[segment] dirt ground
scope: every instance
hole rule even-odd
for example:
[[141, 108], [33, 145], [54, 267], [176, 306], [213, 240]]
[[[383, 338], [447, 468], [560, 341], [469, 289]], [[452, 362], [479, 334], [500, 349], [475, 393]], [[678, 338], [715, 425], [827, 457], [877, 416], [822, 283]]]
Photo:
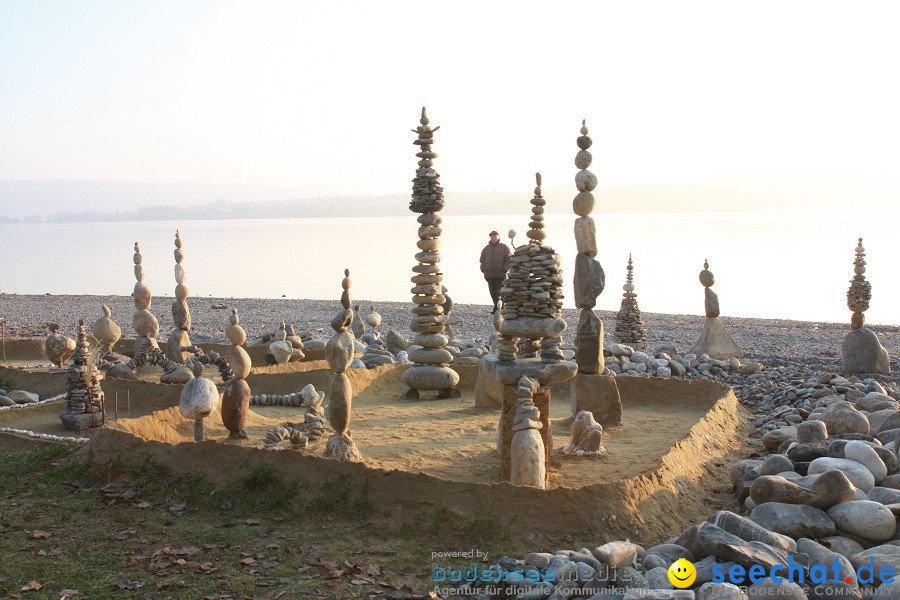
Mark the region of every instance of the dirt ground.
[[[320, 458], [325, 442], [324, 437], [302, 452], [260, 450], [264, 431], [280, 423], [303, 421], [303, 408], [253, 406], [248, 425], [249, 441], [220, 443], [228, 435], [217, 414], [206, 419], [207, 443], [193, 444], [193, 423], [182, 418], [177, 407], [181, 386], [155, 383], [151, 374], [138, 381], [107, 380], [103, 382], [110, 422], [85, 449], [96, 459], [129, 457], [136, 461], [147, 457], [219, 479], [246, 466], [266, 462], [310, 490], [333, 477], [346, 477], [368, 490], [381, 516], [393, 520], [411, 518], [438, 507], [460, 514], [490, 514], [507, 521], [513, 536], [553, 539], [578, 526], [613, 536], [651, 536], [659, 542], [685, 524], [707, 517], [708, 505], [728, 505], [728, 491], [726, 463], [746, 454], [743, 410], [728, 387], [707, 381], [662, 380], [624, 377], [617, 380], [623, 400], [624, 423], [603, 432], [607, 454], [599, 458], [569, 457], [559, 452], [569, 438], [566, 420], [572, 413], [566, 385], [552, 393], [553, 446], [550, 483], [547, 490], [520, 487], [499, 481], [500, 462], [495, 445], [499, 410], [473, 408], [477, 367], [460, 367], [462, 399], [411, 401], [402, 397], [402, 366], [388, 366], [350, 372], [355, 392], [351, 429], [365, 460], [364, 465], [340, 464]], [[256, 369], [247, 380], [254, 393], [286, 393], [297, 391], [308, 383], [325, 392], [333, 374], [317, 361]], [[0, 412], [0, 425], [64, 435], [57, 414], [64, 406], [60, 403]], [[40, 381], [47, 390], [65, 385], [63, 375], [0, 370], [0, 378]], [[24, 441], [8, 434], [0, 436], [0, 447], [11, 449]], [[118, 421], [114, 421], [114, 401], [118, 406]]]

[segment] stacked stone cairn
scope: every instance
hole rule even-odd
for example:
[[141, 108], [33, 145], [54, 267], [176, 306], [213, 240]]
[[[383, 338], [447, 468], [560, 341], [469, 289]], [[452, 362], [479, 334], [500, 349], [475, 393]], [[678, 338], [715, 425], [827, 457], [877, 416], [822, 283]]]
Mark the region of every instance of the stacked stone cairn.
[[537, 353], [535, 346], [539, 345], [541, 360], [546, 363], [560, 362], [564, 359], [561, 349], [561, 334], [568, 326], [561, 316], [562, 298], [562, 274], [559, 255], [550, 247], [543, 244], [546, 235], [543, 215], [546, 202], [541, 193], [541, 175], [537, 172], [529, 231], [525, 234], [530, 242], [518, 247], [510, 259], [510, 268], [501, 288], [502, 307], [500, 311], [502, 318], [498, 348], [498, 359], [502, 361], [515, 361], [517, 352], [517, 339], [525, 346], [525, 358], [533, 358]]
[[[532, 207], [532, 217], [528, 233], [529, 243], [518, 247], [510, 260], [510, 269], [503, 284], [494, 323], [499, 335], [497, 356], [483, 356], [476, 386], [476, 405], [484, 407], [497, 392], [502, 396], [497, 438], [501, 464], [501, 479], [517, 484], [544, 488], [547, 484], [547, 464], [552, 445], [550, 418], [550, 384], [568, 381], [576, 372], [576, 364], [565, 360], [561, 351], [561, 334], [567, 326], [561, 316], [562, 296], [562, 276], [559, 257], [552, 248], [544, 245], [543, 214], [546, 202], [541, 195], [541, 178], [538, 172]], [[517, 360], [517, 341], [540, 347], [540, 357], [525, 355]]]
[[[302, 341], [298, 342], [301, 348], [295, 347], [296, 340], [288, 340], [288, 332], [286, 327], [286, 323], [282, 321], [279, 329], [274, 336], [274, 340], [268, 345], [270, 361], [274, 362], [274, 364], [283, 364], [293, 360], [299, 360], [303, 358], [304, 354], [301, 349], [303, 346]], [[294, 335], [293, 337], [299, 340], [298, 336]]]
[[851, 330], [844, 339], [842, 346], [842, 369], [847, 374], [866, 373], [890, 374], [890, 358], [886, 349], [882, 346], [875, 333], [870, 329], [865, 327], [865, 313], [871, 300], [871, 283], [866, 280], [865, 275], [866, 270], [865, 249], [862, 245], [861, 237], [855, 250], [854, 273], [847, 295], [848, 308], [852, 311]]
[[591, 215], [595, 205], [593, 192], [599, 180], [588, 168], [593, 161], [589, 149], [593, 144], [584, 120], [576, 142], [579, 149], [575, 158], [575, 165], [579, 170], [574, 178], [578, 192], [573, 201], [573, 210], [578, 216], [573, 225], [577, 252], [575, 264], [574, 285], [575, 303], [580, 312], [575, 339], [576, 347], [575, 360], [578, 366], [578, 374], [571, 380], [570, 387], [573, 417], [583, 410], [590, 411], [602, 426], [620, 425], [622, 414], [621, 399], [614, 379], [605, 365], [603, 350], [604, 338], [604, 324], [592, 310], [605, 286], [605, 273], [597, 259], [596, 225]]
[[72, 357], [76, 349], [76, 341], [64, 335], [59, 333], [60, 325], [56, 323], [49, 325], [49, 332], [44, 341], [44, 348], [45, 354], [52, 364], [61, 369], [66, 362]]
[[326, 343], [326, 360], [334, 374], [328, 394], [329, 403], [326, 416], [335, 432], [328, 440], [324, 454], [325, 458], [355, 462], [362, 462], [362, 457], [351, 437], [350, 425], [352, 402], [352, 384], [346, 373], [354, 356], [354, 337], [350, 329], [354, 315], [350, 290], [351, 285], [350, 272], [345, 269], [342, 284], [341, 304], [343, 308], [330, 323], [336, 334]]
[[88, 347], [84, 319], [80, 319], [78, 338], [73, 355], [73, 363], [68, 367], [67, 378], [66, 409], [58, 414], [65, 428], [71, 431], [79, 431], [101, 426], [105, 423], [104, 394], [100, 386], [101, 373], [97, 367], [99, 352], [91, 352]]
[[698, 340], [691, 349], [692, 353], [698, 355], [707, 355], [714, 359], [741, 358], [743, 354], [730, 335], [718, 319], [720, 312], [718, 296], [711, 288], [715, 281], [714, 276], [709, 269], [708, 261], [704, 260], [704, 269], [699, 273], [699, 280], [704, 287], [706, 322]]
[[632, 346], [640, 350], [648, 350], [647, 335], [638, 305], [633, 278], [633, 265], [631, 253], [629, 254], [627, 270], [626, 282], [623, 286], [623, 297], [616, 321], [615, 336], [618, 342]]
[[291, 352], [293, 357], [298, 360], [304, 357], [303, 351], [305, 346], [304, 345], [301, 337], [296, 333], [293, 322], [287, 325], [286, 333], [287, 333], [285, 340], [291, 344], [293, 350], [300, 351], [296, 353]]
[[439, 251], [442, 219], [439, 213], [444, 205], [443, 189], [440, 184], [440, 176], [433, 168], [433, 161], [438, 155], [432, 151], [433, 135], [440, 127], [431, 128], [426, 110], [423, 106], [419, 125], [414, 131], [419, 136], [413, 143], [419, 147], [418, 162], [409, 209], [418, 214], [418, 252], [415, 256], [418, 264], [413, 267], [412, 289], [414, 308], [410, 328], [416, 334], [415, 343], [421, 347], [408, 355], [415, 364], [404, 373], [403, 380], [408, 387], [406, 397], [412, 399], [420, 399], [420, 390], [437, 390], [439, 398], [460, 397], [460, 392], [456, 387], [459, 381], [459, 374], [448, 366], [454, 357], [444, 348], [450, 341], [444, 333], [446, 320], [445, 301], [442, 285], [443, 276], [438, 265], [441, 259]]
[[157, 337], [159, 333], [159, 324], [156, 318], [149, 310], [152, 303], [152, 292], [150, 286], [145, 281], [145, 272], [142, 262], [142, 255], [139, 245], [135, 241], [134, 248], [134, 271], [136, 282], [133, 292], [133, 298], [136, 310], [133, 316], [133, 327], [137, 335], [134, 348], [135, 356], [149, 349], [158, 349]]
[[510, 483], [517, 485], [527, 485], [543, 489], [546, 485], [548, 472], [547, 468], [549, 449], [545, 447], [540, 431], [544, 425], [540, 418], [540, 413], [533, 401], [534, 394], [539, 390], [539, 383], [530, 377], [524, 376], [518, 381], [516, 407], [512, 428], [514, 432], [510, 446]]
[[212, 380], [202, 377], [203, 365], [199, 362], [193, 362], [194, 370], [194, 377], [185, 384], [180, 396], [179, 406], [181, 415], [186, 419], [194, 420], [194, 441], [204, 441], [205, 437], [204, 430], [204, 419], [218, 409], [220, 400], [218, 389]]
[[233, 344], [226, 354], [232, 377], [226, 380], [222, 400], [222, 408], [221, 412], [223, 424], [230, 433], [228, 439], [243, 439], [248, 437], [245, 429], [249, 411], [251, 391], [245, 379], [250, 373], [252, 365], [250, 357], [242, 346], [246, 340], [246, 333], [239, 323], [239, 316], [236, 308], [232, 308], [225, 329], [226, 338]]
[[165, 354], [171, 361], [185, 363], [191, 358], [191, 353], [185, 349], [192, 346], [188, 333], [191, 328], [191, 317], [187, 301], [189, 290], [186, 284], [186, 273], [182, 263], [184, 259], [183, 242], [180, 234], [180, 230], [176, 230], [174, 257], [175, 261], [174, 273], [176, 282], [175, 297], [171, 309], [175, 327], [168, 337]]

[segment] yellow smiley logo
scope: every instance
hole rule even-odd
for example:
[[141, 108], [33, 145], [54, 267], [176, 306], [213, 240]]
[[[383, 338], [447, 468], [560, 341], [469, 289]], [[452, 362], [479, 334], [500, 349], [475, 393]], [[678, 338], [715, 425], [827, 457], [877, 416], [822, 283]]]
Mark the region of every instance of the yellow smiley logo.
[[670, 566], [668, 570], [668, 577], [673, 586], [677, 588], [686, 588], [692, 585], [696, 578], [696, 570], [693, 564], [685, 559], [679, 559]]

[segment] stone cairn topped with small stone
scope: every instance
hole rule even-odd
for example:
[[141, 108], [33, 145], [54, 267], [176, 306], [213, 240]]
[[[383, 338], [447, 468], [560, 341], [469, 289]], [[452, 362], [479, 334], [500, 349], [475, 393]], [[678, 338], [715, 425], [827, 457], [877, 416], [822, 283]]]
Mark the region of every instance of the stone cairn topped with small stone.
[[[547, 235], [543, 228], [545, 201], [541, 193], [541, 175], [537, 173], [534, 193], [528, 243], [518, 247], [510, 260], [510, 269], [503, 284], [494, 323], [499, 335], [497, 356], [483, 357], [475, 389], [485, 390], [502, 388], [501, 413], [498, 428], [498, 449], [501, 459], [501, 479], [517, 484], [545, 488], [547, 481], [547, 465], [552, 443], [550, 416], [550, 385], [567, 381], [575, 375], [576, 363], [565, 360], [560, 349], [561, 335], [567, 325], [561, 316], [562, 296], [562, 275], [559, 256], [551, 247], [543, 245]], [[517, 358], [517, 341], [526, 349], [521, 358]], [[540, 358], [535, 355], [540, 348]]]
[[553, 249], [543, 243], [547, 235], [544, 229], [544, 207], [546, 203], [541, 191], [541, 175], [537, 172], [532, 208], [530, 228], [526, 234], [530, 243], [519, 246], [510, 259], [510, 268], [501, 290], [502, 307], [501, 311], [500, 337], [498, 345], [498, 359], [502, 361], [515, 361], [517, 352], [517, 339], [526, 347], [525, 358], [535, 357], [539, 342], [541, 360], [546, 363], [562, 362], [561, 335], [567, 325], [561, 314], [563, 300], [562, 287], [562, 273], [559, 256]]
[[249, 411], [251, 391], [245, 379], [250, 373], [252, 365], [250, 357], [242, 346], [246, 340], [246, 331], [240, 326], [237, 308], [233, 308], [226, 324], [225, 333], [227, 338], [232, 344], [227, 353], [227, 360], [232, 377], [226, 380], [223, 394], [221, 411], [223, 424], [230, 433], [229, 439], [242, 439], [248, 437], [245, 429]]
[[351, 437], [350, 425], [353, 391], [351, 382], [346, 373], [354, 356], [354, 337], [350, 329], [354, 316], [352, 305], [350, 271], [345, 269], [345, 276], [342, 281], [341, 310], [330, 323], [336, 334], [327, 342], [325, 350], [327, 363], [334, 373], [328, 395], [327, 417], [335, 433], [328, 439], [324, 454], [325, 458], [355, 462], [362, 462], [362, 457]]
[[589, 149], [593, 144], [584, 120], [576, 142], [579, 149], [575, 158], [575, 166], [579, 169], [575, 177], [576, 188], [578, 192], [573, 201], [573, 210], [578, 216], [573, 225], [577, 252], [575, 264], [574, 285], [575, 303], [580, 312], [575, 339], [576, 345], [575, 360], [578, 366], [578, 373], [571, 381], [572, 413], [573, 417], [583, 410], [591, 412], [600, 424], [605, 426], [620, 424], [622, 411], [620, 396], [614, 379], [606, 368], [603, 354], [604, 336], [604, 324], [592, 310], [605, 286], [605, 273], [597, 259], [596, 225], [591, 215], [595, 205], [593, 192], [599, 180], [588, 168], [593, 161]]
[[720, 312], [718, 296], [711, 288], [715, 281], [714, 276], [709, 269], [708, 261], [704, 259], [704, 267], [699, 275], [699, 279], [704, 288], [706, 321], [700, 337], [691, 349], [692, 353], [699, 356], [705, 354], [714, 359], [741, 358], [743, 354], [730, 335], [718, 319]]
[[168, 337], [166, 355], [169, 359], [175, 362], [185, 363], [191, 358], [191, 353], [185, 349], [192, 346], [188, 333], [191, 328], [191, 317], [188, 305], [186, 301], [189, 294], [189, 290], [186, 284], [186, 273], [182, 263], [184, 259], [183, 242], [180, 234], [180, 230], [176, 230], [174, 257], [175, 261], [174, 273], [176, 282], [175, 295], [171, 310], [175, 327]]
[[408, 387], [406, 397], [412, 399], [420, 399], [420, 390], [436, 390], [440, 398], [460, 397], [460, 392], [456, 387], [459, 381], [459, 374], [447, 365], [453, 360], [452, 354], [443, 348], [450, 342], [444, 332], [447, 319], [442, 284], [443, 276], [438, 264], [441, 259], [439, 250], [442, 218], [438, 214], [444, 205], [443, 189], [440, 184], [440, 176], [433, 168], [433, 161], [438, 155], [432, 151], [433, 135], [440, 127], [431, 128], [424, 106], [419, 125], [414, 131], [419, 136], [413, 143], [419, 147], [417, 168], [409, 208], [412, 212], [419, 213], [417, 220], [419, 224], [417, 246], [420, 250], [415, 256], [418, 264], [413, 267], [412, 289], [414, 308], [410, 328], [416, 334], [415, 343], [422, 347], [410, 353], [409, 357], [415, 364], [404, 373], [403, 380]]
[[515, 485], [527, 485], [544, 489], [547, 483], [549, 456], [549, 447], [545, 445], [541, 432], [544, 426], [540, 418], [540, 412], [532, 398], [539, 388], [539, 382], [529, 377], [523, 375], [517, 386], [516, 408], [512, 428], [513, 433], [509, 452], [509, 482]]
[[865, 250], [860, 237], [855, 250], [854, 273], [847, 295], [848, 308], [852, 311], [851, 322], [851, 330], [846, 336], [842, 345], [842, 369], [846, 374], [869, 373], [890, 374], [890, 358], [886, 349], [882, 346], [875, 333], [870, 329], [865, 327], [865, 312], [869, 307], [871, 299], [871, 283], [866, 280], [865, 275], [866, 269]]
[[89, 351], [84, 319], [79, 321], [79, 332], [73, 356], [73, 363], [69, 366], [67, 376], [66, 409], [58, 415], [67, 431], [78, 431], [101, 426], [105, 423], [104, 394], [100, 386], [101, 373], [97, 367], [98, 353]]
[[145, 272], [142, 262], [142, 255], [139, 245], [135, 241], [134, 248], [134, 273], [137, 281], [133, 291], [133, 298], [136, 310], [133, 316], [133, 327], [137, 335], [134, 348], [135, 356], [151, 349], [159, 349], [156, 337], [159, 333], [159, 324], [156, 318], [149, 310], [152, 303], [152, 292], [150, 286], [145, 281]]
[[93, 324], [92, 329], [93, 336], [100, 344], [100, 351], [105, 355], [111, 354], [115, 345], [121, 337], [122, 332], [120, 327], [115, 323], [111, 317], [111, 311], [108, 306], [102, 305], [102, 316], [97, 319]]
[[647, 334], [642, 319], [633, 282], [633, 265], [631, 253], [629, 254], [627, 270], [626, 282], [623, 286], [623, 297], [616, 321], [615, 334], [618, 343], [626, 344], [641, 350], [648, 350]]

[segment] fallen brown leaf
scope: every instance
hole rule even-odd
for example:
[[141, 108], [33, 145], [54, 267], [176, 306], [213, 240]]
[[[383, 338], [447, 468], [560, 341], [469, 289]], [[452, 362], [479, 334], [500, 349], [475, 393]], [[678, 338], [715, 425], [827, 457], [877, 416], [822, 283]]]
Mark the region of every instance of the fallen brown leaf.
[[260, 524], [262, 520], [254, 518], [249, 518], [251, 519], [246, 519], [246, 524], [250, 526], [255, 526]]
[[32, 580], [27, 583], [19, 590], [23, 592], [40, 590], [44, 586], [36, 581]]
[[82, 595], [78, 590], [68, 589], [64, 589], [60, 591], [60, 598], [69, 598]]
[[51, 534], [48, 532], [38, 530], [34, 530], [32, 533], [31, 538], [34, 539], [45, 539], [51, 537]]

